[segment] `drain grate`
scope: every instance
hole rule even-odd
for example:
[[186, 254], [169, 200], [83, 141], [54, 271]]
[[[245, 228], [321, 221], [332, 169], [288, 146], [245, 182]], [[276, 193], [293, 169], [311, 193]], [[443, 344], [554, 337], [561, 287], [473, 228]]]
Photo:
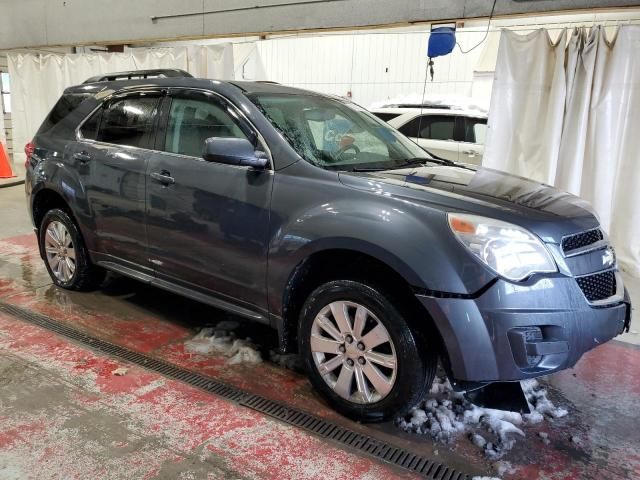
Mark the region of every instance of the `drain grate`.
[[396, 466], [434, 480], [469, 480], [469, 476], [442, 464], [358, 432], [303, 411], [239, 389], [211, 378], [100, 339], [51, 319], [47, 316], [8, 303], [0, 302], [0, 311], [19, 319], [49, 330], [100, 352], [145, 368], [219, 396], [319, 436]]

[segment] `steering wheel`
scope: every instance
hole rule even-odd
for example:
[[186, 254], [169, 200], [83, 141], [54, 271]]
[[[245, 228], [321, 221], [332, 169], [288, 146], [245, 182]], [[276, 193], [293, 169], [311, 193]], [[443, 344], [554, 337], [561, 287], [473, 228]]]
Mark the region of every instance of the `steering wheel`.
[[342, 147], [336, 152], [335, 157], [336, 161], [340, 160], [345, 152], [351, 149], [353, 149], [355, 153], [356, 156], [360, 153], [360, 149], [355, 144], [351, 143], [351, 144]]

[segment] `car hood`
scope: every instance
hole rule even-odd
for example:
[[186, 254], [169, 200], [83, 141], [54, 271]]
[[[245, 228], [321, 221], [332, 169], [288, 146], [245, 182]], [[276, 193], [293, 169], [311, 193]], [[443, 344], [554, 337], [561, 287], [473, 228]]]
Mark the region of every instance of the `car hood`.
[[543, 236], [556, 239], [561, 235], [596, 227], [598, 222], [589, 209], [588, 203], [578, 197], [538, 182], [491, 169], [457, 163], [455, 166], [440, 165], [372, 172], [340, 172], [340, 179], [345, 185], [391, 196], [399, 197], [442, 207], [446, 210], [463, 211], [515, 221], [520, 224], [526, 224]]

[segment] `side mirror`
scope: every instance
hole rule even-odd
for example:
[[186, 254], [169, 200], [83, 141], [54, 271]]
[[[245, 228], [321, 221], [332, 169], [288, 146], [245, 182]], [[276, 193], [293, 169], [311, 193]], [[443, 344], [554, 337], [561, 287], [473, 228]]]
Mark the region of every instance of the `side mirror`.
[[268, 165], [269, 161], [266, 153], [261, 151], [257, 151], [249, 140], [242, 138], [214, 137], [205, 140], [203, 151], [203, 157], [206, 161], [222, 163], [231, 165], [248, 166], [257, 169], [265, 169]]

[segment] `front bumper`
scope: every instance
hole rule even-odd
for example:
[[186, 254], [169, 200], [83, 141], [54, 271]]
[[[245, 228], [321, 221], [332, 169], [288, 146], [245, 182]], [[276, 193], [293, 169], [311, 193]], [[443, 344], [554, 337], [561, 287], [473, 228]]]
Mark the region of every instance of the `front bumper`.
[[630, 322], [631, 303], [626, 288], [622, 301], [596, 307], [589, 305], [574, 278], [560, 275], [530, 281], [525, 284], [515, 284], [499, 279], [486, 291], [476, 298], [439, 298], [423, 295], [416, 296], [430, 314], [439, 330], [448, 354], [451, 371], [456, 381], [473, 382], [511, 381], [535, 377], [571, 367], [579, 360], [584, 353], [623, 332]]

